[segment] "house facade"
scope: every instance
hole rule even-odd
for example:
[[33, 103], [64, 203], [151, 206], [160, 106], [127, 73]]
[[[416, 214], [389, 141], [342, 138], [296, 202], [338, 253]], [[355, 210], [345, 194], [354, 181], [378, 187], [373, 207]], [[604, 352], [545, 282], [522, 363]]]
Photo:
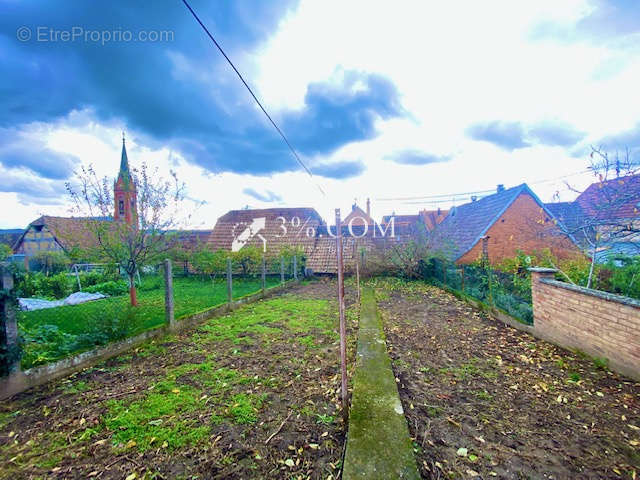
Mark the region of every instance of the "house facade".
[[450, 209], [445, 219], [435, 227], [429, 236], [430, 247], [435, 253], [459, 264], [468, 264], [480, 259], [483, 254], [483, 238], [487, 237], [488, 254], [490, 263], [498, 263], [504, 259], [514, 257], [518, 251], [531, 252], [548, 248], [557, 258], [569, 258], [581, 254], [573, 239], [559, 228], [553, 215], [525, 183], [509, 189], [500, 189], [494, 194]]

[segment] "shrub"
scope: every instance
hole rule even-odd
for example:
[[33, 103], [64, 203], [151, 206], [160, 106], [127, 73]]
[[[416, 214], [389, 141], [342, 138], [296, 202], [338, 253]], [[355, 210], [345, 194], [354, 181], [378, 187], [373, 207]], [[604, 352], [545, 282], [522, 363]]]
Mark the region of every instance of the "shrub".
[[85, 292], [94, 293], [100, 293], [111, 296], [117, 296], [126, 294], [128, 291], [128, 286], [126, 282], [122, 280], [118, 281], [111, 281], [105, 282], [88, 287], [84, 289]]
[[33, 273], [31, 272], [17, 272], [16, 277], [16, 294], [20, 297], [39, 297], [59, 299], [66, 297], [70, 294], [72, 290], [70, 277], [65, 273], [61, 273], [51, 276], [47, 276], [40, 272]]
[[12, 248], [7, 245], [8, 244], [0, 243], [0, 244], [0, 261], [3, 261], [13, 254]]
[[607, 265], [608, 283], [611, 292], [634, 298], [640, 298], [640, 255], [633, 257], [621, 257], [615, 260], [610, 261]]
[[41, 272], [47, 275], [51, 274], [55, 274], [66, 271], [68, 269], [70, 262], [69, 258], [62, 252], [50, 251], [43, 251], [35, 254], [30, 260], [30, 268]]

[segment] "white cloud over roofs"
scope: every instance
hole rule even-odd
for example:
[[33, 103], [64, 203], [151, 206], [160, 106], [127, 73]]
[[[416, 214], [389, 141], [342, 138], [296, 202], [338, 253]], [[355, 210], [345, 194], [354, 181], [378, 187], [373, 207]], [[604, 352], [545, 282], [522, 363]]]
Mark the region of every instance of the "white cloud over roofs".
[[[175, 27], [184, 39], [174, 44], [155, 46], [142, 64], [127, 46], [109, 46], [108, 52], [85, 46], [70, 65], [55, 45], [47, 54], [10, 42], [7, 48], [15, 71], [24, 75], [21, 89], [41, 88], [42, 79], [20, 70], [29, 61], [54, 71], [66, 68], [83, 82], [72, 97], [72, 85], [52, 84], [47, 87], [57, 95], [44, 116], [31, 112], [24, 97], [13, 97], [1, 123], [13, 139], [0, 154], [7, 181], [0, 197], [5, 204], [30, 212], [35, 208], [17, 204], [27, 202], [58, 210], [56, 194], [77, 161], [99, 163], [102, 174], [112, 175], [121, 127], [132, 133], [132, 162], [144, 159], [163, 168], [172, 165], [189, 184], [190, 196], [208, 201], [195, 218], [210, 227], [211, 218], [243, 205], [259, 206], [276, 202], [315, 206], [327, 218], [335, 206], [349, 207], [354, 198], [432, 194], [490, 188], [499, 182], [508, 185], [569, 174], [586, 168], [585, 147], [604, 139], [614, 147], [639, 140], [640, 97], [633, 94], [640, 79], [638, 47], [638, 15], [607, 1], [536, 2], [525, 7], [510, 1], [428, 3], [420, 1], [391, 4], [387, 2], [302, 2], [297, 5], [283, 4], [269, 9], [261, 26], [241, 2], [226, 12], [205, 11], [206, 20], [224, 37], [228, 50], [317, 175], [329, 198], [323, 197], [296, 164], [201, 33], [177, 11], [152, 16]], [[103, 79], [93, 75], [104, 53], [114, 54], [113, 75]], [[536, 191], [547, 201], [557, 188], [570, 195], [560, 181], [541, 185]], [[389, 204], [379, 214], [416, 210], [417, 205]], [[2, 220], [6, 226], [19, 226], [30, 220], [14, 213]], [[117, 82], [123, 71], [143, 72], [134, 82]], [[138, 102], [114, 101], [109, 89], [125, 98], [134, 95]], [[169, 73], [166, 85], [156, 80], [163, 68]], [[165, 92], [170, 89], [187, 101], [175, 102]], [[126, 12], [120, 11], [117, 21], [127, 21]], [[239, 22], [222, 23], [222, 14]], [[86, 10], [81, 16], [90, 22], [92, 13]], [[44, 188], [30, 188], [38, 181]], [[37, 2], [29, 13], [37, 13]]]

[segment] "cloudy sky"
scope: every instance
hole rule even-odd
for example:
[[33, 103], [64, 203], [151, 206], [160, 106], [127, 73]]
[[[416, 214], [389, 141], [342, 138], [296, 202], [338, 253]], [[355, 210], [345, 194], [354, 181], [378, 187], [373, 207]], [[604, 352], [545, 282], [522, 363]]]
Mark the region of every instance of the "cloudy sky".
[[508, 187], [527, 181], [544, 201], [574, 198], [564, 181], [579, 189], [592, 181], [587, 173], [589, 145], [601, 145], [608, 150], [640, 147], [640, 11], [633, 0], [497, 1], [323, 1], [191, 0], [192, 5], [315, 175], [312, 180], [300, 167], [233, 72], [180, 0], [146, 1], [95, 2], [66, 0], [59, 2], [0, 0], [0, 206], [0, 228], [23, 227], [41, 214], [67, 215], [68, 201], [64, 185], [81, 165], [92, 164], [101, 175], [116, 176], [119, 163], [122, 130], [126, 130], [129, 159], [134, 167], [146, 162], [166, 173], [171, 167], [187, 183], [189, 199], [206, 203], [197, 209], [191, 227], [212, 228], [217, 218], [231, 208], [311, 205], [328, 219], [336, 206], [348, 211], [355, 198], [362, 204], [371, 196], [373, 215], [410, 213], [469, 201], [462, 193], [491, 190], [500, 183]]

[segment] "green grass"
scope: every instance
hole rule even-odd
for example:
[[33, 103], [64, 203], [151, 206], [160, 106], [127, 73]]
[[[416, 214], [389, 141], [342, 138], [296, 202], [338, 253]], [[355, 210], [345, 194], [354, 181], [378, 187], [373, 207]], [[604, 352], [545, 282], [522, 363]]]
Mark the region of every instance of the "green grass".
[[175, 381], [167, 380], [155, 385], [154, 390], [140, 399], [129, 403], [125, 401], [110, 401], [107, 405], [109, 410], [105, 420], [105, 425], [113, 434], [112, 438], [114, 445], [118, 448], [136, 448], [141, 451], [154, 447], [174, 449], [189, 444], [195, 444], [209, 435], [210, 427], [206, 425], [198, 425], [197, 418], [190, 418], [189, 414], [204, 407], [205, 400], [197, 389], [187, 385], [179, 385]]
[[266, 398], [266, 394], [259, 394], [261, 395], [240, 393], [241, 394], [234, 395], [229, 405], [229, 413], [235, 423], [242, 424], [253, 424], [257, 422], [258, 418], [258, 413]]
[[[164, 292], [162, 283], [153, 279], [144, 279], [138, 295], [139, 305], [135, 308], [130, 307], [128, 295], [114, 297], [74, 306], [66, 306], [29, 312], [21, 312], [19, 316], [19, 329], [25, 340], [23, 357], [20, 365], [25, 369], [44, 364], [114, 341], [163, 325], [165, 320], [164, 301]], [[226, 280], [220, 279], [214, 281], [191, 278], [174, 278], [175, 317], [180, 318], [227, 302]], [[237, 299], [248, 294], [258, 292], [261, 288], [261, 279], [234, 279], [233, 297]], [[266, 286], [270, 287], [279, 284], [279, 279], [267, 278]]]
[[235, 343], [254, 343], [254, 336], [267, 337], [271, 334], [280, 334], [283, 327], [295, 333], [303, 334], [318, 329], [321, 334], [332, 340], [338, 337], [334, 329], [335, 318], [331, 315], [328, 302], [324, 300], [301, 299], [290, 295], [286, 295], [269, 301], [249, 305], [231, 315], [218, 318], [201, 327], [200, 331], [204, 333], [198, 337], [198, 342], [215, 342], [227, 339]]

